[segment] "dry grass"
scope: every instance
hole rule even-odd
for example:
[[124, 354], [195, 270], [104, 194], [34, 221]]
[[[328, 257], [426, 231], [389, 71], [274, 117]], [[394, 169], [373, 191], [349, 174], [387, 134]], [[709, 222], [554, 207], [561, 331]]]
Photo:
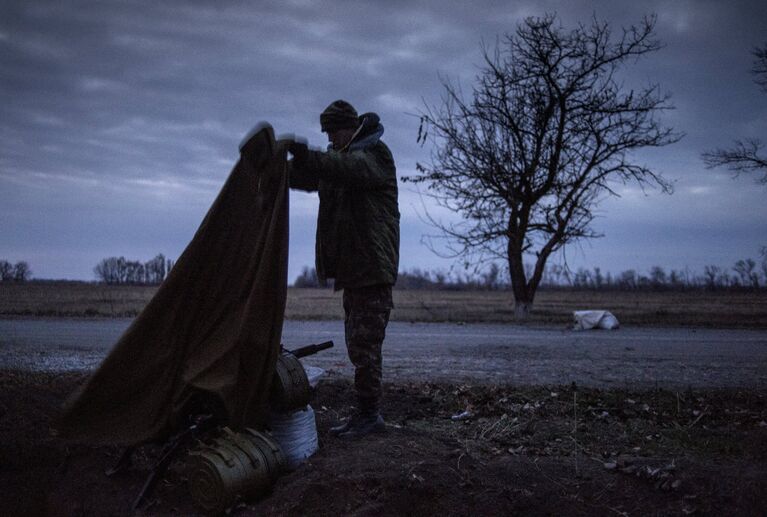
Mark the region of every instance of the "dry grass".
[[[606, 309], [614, 313], [623, 324], [647, 326], [688, 326], [738, 328], [767, 328], [767, 292], [710, 292], [698, 291], [676, 292], [631, 292], [579, 290], [540, 290], [528, 323], [565, 325], [571, 323], [573, 310]], [[432, 321], [514, 323], [512, 293], [503, 291], [402, 291], [394, 290], [395, 309], [391, 319], [402, 321]], [[342, 317], [341, 294], [328, 290], [290, 289], [286, 314], [292, 319], [329, 319]]]
[[112, 286], [81, 282], [31, 282], [24, 284], [0, 284], [0, 315], [68, 317], [88, 317], [99, 316], [110, 317], [133, 316], [139, 313], [157, 290], [157, 286]]
[[[573, 310], [592, 309], [606, 309], [612, 311], [624, 325], [659, 326], [689, 326], [735, 328], [767, 328], [767, 292], [714, 292], [698, 291], [676, 292], [626, 292], [579, 290], [545, 290], [538, 293], [534, 310], [527, 323], [564, 325], [570, 323]], [[26, 284], [0, 284], [0, 316], [103, 317], [136, 316], [156, 291], [158, 287], [142, 286], [110, 286], [78, 282], [62, 282], [42, 283], [35, 282]], [[514, 322], [512, 296], [510, 292], [404, 291], [395, 290], [392, 320], [409, 321], [495, 322], [504, 323]], [[327, 289], [301, 289], [289, 288], [286, 312], [287, 319], [337, 319], [342, 317], [341, 294]]]

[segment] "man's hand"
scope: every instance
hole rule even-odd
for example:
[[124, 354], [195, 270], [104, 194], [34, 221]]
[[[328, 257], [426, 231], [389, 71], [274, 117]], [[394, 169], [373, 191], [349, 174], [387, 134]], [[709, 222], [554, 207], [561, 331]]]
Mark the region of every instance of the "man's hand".
[[288, 151], [293, 155], [295, 164], [299, 165], [305, 161], [308, 155], [308, 147], [307, 143], [293, 140], [288, 145]]

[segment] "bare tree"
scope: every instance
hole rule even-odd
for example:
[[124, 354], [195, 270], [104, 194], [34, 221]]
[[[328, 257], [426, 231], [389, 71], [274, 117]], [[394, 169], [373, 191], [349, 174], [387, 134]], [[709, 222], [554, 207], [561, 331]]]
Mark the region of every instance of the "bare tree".
[[[767, 186], [767, 155], [763, 153], [764, 145], [759, 139], [750, 138], [743, 140], [735, 140], [734, 147], [727, 149], [721, 148], [703, 153], [703, 160], [708, 168], [724, 166], [728, 168], [737, 176], [743, 173], [753, 173], [761, 176], [757, 177], [757, 183]], [[756, 83], [767, 93], [767, 44], [762, 48], [756, 48], [753, 52], [755, 59], [752, 71]]]
[[708, 265], [704, 267], [704, 279], [706, 287], [713, 290], [717, 287], [717, 280], [721, 272], [721, 268], [717, 266], [713, 265]]
[[604, 282], [604, 278], [601, 272], [601, 268], [597, 267], [593, 267], [593, 277], [594, 287], [598, 289], [602, 289]]
[[763, 48], [755, 48], [752, 52], [755, 58], [751, 72], [754, 76], [754, 80], [762, 89], [767, 94], [767, 43]]
[[593, 285], [592, 273], [581, 266], [576, 272], [574, 276], [573, 283], [574, 287], [588, 287]]
[[492, 262], [485, 272], [481, 276], [482, 278], [480, 283], [482, 288], [489, 290], [495, 290], [499, 288], [502, 282], [501, 277], [501, 269], [496, 262]]
[[144, 271], [145, 277], [144, 281], [149, 284], [161, 284], [165, 278], [166, 274], [166, 260], [163, 254], [159, 254], [144, 264]]
[[94, 273], [99, 280], [108, 284], [116, 284], [120, 283], [120, 273], [118, 265], [118, 257], [110, 257], [101, 260], [94, 268]]
[[[608, 25], [597, 20], [568, 32], [556, 22], [554, 14], [539, 18], [527, 18], [514, 33], [499, 40], [493, 49], [483, 48], [483, 63], [468, 101], [459, 87], [443, 79], [444, 93], [441, 105], [424, 107], [418, 141], [434, 143], [430, 164], [417, 166], [419, 174], [405, 180], [428, 184], [428, 192], [439, 204], [464, 216], [460, 223], [444, 223], [431, 219], [447, 242], [445, 254], [477, 263], [488, 256], [508, 261], [517, 317], [526, 317], [531, 307], [549, 256], [571, 242], [599, 236], [590, 226], [597, 201], [613, 193], [617, 183], [634, 183], [644, 187], [653, 185], [671, 193], [671, 185], [661, 176], [631, 159], [630, 152], [645, 147], [658, 147], [677, 141], [681, 136], [660, 125], [656, 117], [659, 112], [672, 107], [656, 85], [639, 90], [626, 90], [617, 78], [622, 66], [662, 47], [654, 37], [655, 18], [646, 18], [639, 26], [626, 29], [615, 39]], [[525, 273], [524, 255], [536, 257], [529, 275]]]
[[760, 248], [761, 264], [762, 274], [765, 282], [765, 286], [767, 286], [767, 246], [763, 246]]
[[146, 284], [146, 273], [145, 269], [144, 264], [138, 261], [126, 261], [126, 275], [128, 284]]
[[28, 263], [24, 261], [18, 261], [13, 267], [13, 280], [16, 282], [24, 282], [30, 279], [32, 273]]
[[659, 266], [653, 266], [650, 271], [650, 282], [654, 289], [659, 289], [665, 286], [667, 282], [667, 275], [663, 267]]
[[753, 259], [749, 259], [737, 261], [733, 269], [739, 276], [741, 285], [747, 287], [758, 288], [759, 284], [758, 273], [755, 271], [756, 263]]
[[118, 283], [123, 284], [128, 284], [128, 265], [127, 267], [128, 261], [123, 256], [119, 256], [121, 257], [116, 258], [116, 268], [119, 279]]
[[566, 280], [566, 271], [564, 266], [558, 264], [554, 264], [547, 268], [551, 279], [550, 281], [552, 285], [562, 285]]
[[5, 260], [0, 260], [0, 281], [8, 282], [13, 280], [13, 265], [9, 262]]
[[671, 288], [678, 289], [682, 287], [687, 287], [684, 276], [684, 272], [671, 269], [668, 279], [668, 283]]

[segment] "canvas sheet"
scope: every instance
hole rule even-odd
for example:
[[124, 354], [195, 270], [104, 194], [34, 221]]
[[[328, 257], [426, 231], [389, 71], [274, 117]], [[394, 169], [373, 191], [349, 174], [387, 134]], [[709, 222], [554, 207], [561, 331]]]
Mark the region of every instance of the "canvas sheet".
[[272, 128], [264, 126], [243, 144], [240, 157], [193, 238], [153, 298], [126, 331], [94, 374], [69, 400], [56, 426], [62, 436], [95, 442], [134, 444], [160, 438], [178, 429], [187, 401], [201, 393], [220, 402], [231, 426], [258, 426], [268, 419], [268, 394], [280, 342], [286, 297], [288, 245], [288, 192], [285, 146], [275, 141]]

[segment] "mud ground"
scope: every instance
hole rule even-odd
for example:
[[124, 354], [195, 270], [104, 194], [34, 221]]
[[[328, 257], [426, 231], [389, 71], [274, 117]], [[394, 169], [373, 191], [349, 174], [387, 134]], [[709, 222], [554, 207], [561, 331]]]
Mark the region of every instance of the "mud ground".
[[[385, 415], [389, 424], [385, 433], [349, 443], [328, 436], [329, 425], [352, 410], [352, 389], [346, 377], [332, 376], [320, 384], [312, 403], [316, 411], [321, 450], [299, 469], [279, 479], [271, 494], [257, 501], [243, 501], [229, 512], [233, 515], [627, 515], [763, 515], [767, 497], [767, 400], [763, 391], [739, 389], [651, 390], [591, 389], [574, 386], [477, 386], [445, 383], [401, 382], [386, 385]], [[112, 447], [95, 447], [65, 443], [51, 434], [48, 428], [62, 401], [87, 374], [81, 373], [37, 373], [3, 370], [0, 379], [0, 515], [132, 515], [130, 507], [160, 449], [149, 445], [140, 450], [133, 467], [118, 477], [107, 478], [102, 472], [114, 463], [119, 451]], [[198, 513], [189, 498], [181, 463], [176, 463], [138, 515], [194, 515]], [[455, 422], [451, 417], [466, 410], [472, 417]]]

